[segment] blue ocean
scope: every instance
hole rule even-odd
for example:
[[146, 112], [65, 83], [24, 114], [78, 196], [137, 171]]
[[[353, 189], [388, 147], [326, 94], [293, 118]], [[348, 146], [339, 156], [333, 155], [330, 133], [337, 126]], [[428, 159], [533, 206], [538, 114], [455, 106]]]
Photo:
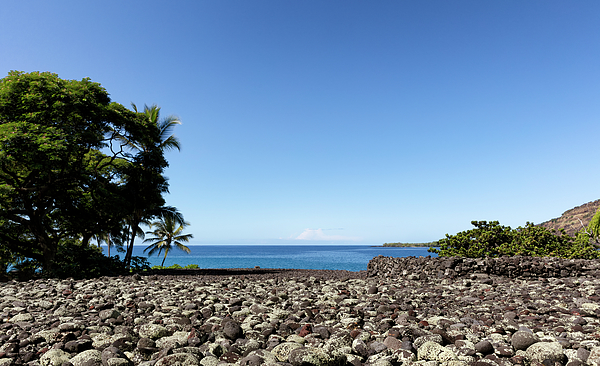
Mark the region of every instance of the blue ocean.
[[[251, 268], [258, 266], [262, 268], [309, 269], [320, 269], [357, 271], [366, 270], [369, 261], [379, 255], [395, 257], [423, 256], [436, 255], [428, 252], [426, 247], [381, 247], [366, 245], [188, 245], [191, 251], [190, 255], [175, 248], [169, 252], [164, 264], [166, 266], [177, 264], [184, 266], [191, 264], [196, 264], [201, 268]], [[147, 259], [151, 265], [160, 265], [164, 257], [164, 253], [160, 256], [155, 255]], [[147, 257], [143, 251], [146, 246], [134, 246], [133, 256]], [[115, 248], [111, 248], [111, 255], [117, 254], [123, 259], [124, 253], [117, 253]], [[107, 248], [103, 247], [105, 254]]]

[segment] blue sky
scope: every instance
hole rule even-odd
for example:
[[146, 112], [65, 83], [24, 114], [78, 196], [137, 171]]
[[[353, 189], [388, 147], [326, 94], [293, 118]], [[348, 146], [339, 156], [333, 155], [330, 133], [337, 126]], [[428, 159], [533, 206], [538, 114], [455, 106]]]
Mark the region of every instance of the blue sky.
[[0, 12], [0, 70], [5, 77], [9, 70], [51, 71], [66, 79], [90, 78], [106, 87], [113, 100], [126, 105], [159, 104], [164, 115], [176, 114], [184, 123], [175, 130], [182, 143], [182, 152], [168, 153], [170, 188], [167, 203], [179, 208], [191, 225], [195, 243], [367, 243], [431, 241], [470, 228], [471, 220], [494, 220], [515, 227], [530, 221], [537, 223], [556, 217], [569, 208], [600, 198], [597, 142], [600, 130], [600, 2], [594, 1], [250, 1], [6, 1]]

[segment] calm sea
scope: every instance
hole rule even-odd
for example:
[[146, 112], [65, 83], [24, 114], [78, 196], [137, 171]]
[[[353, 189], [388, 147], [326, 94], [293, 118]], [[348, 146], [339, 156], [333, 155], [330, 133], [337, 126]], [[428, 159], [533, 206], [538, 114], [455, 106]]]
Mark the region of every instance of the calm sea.
[[[427, 247], [396, 248], [392, 247], [377, 247], [366, 245], [187, 245], [191, 250], [190, 255], [176, 249], [170, 252], [165, 261], [165, 266], [176, 264], [183, 266], [190, 264], [196, 264], [201, 268], [252, 268], [256, 266], [263, 268], [327, 269], [332, 270], [344, 270], [355, 271], [366, 270], [369, 261], [379, 255], [396, 257], [421, 256], [435, 255], [427, 252]], [[134, 246], [133, 256], [147, 256], [142, 252], [146, 246]], [[147, 258], [152, 265], [160, 265], [164, 255]], [[115, 249], [111, 248], [111, 255], [117, 254]], [[124, 253], [118, 253], [123, 259]], [[103, 250], [106, 254], [106, 246]]]

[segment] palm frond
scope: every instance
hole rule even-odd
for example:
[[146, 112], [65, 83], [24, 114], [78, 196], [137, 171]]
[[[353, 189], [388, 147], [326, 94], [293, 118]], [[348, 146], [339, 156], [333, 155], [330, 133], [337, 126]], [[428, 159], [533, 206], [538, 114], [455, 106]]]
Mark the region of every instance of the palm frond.
[[175, 244], [177, 247], [179, 249], [189, 254], [191, 251], [188, 247], [178, 242], [175, 242]]

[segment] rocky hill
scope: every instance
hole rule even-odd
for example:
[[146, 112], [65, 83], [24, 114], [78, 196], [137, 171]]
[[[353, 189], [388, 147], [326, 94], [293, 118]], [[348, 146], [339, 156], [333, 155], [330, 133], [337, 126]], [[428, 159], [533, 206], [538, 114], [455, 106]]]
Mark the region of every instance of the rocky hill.
[[567, 234], [574, 236], [582, 227], [582, 222], [586, 227], [600, 206], [600, 199], [576, 207], [566, 211], [559, 217], [550, 220], [540, 224], [540, 225], [549, 229], [554, 229], [558, 230], [564, 228]]

